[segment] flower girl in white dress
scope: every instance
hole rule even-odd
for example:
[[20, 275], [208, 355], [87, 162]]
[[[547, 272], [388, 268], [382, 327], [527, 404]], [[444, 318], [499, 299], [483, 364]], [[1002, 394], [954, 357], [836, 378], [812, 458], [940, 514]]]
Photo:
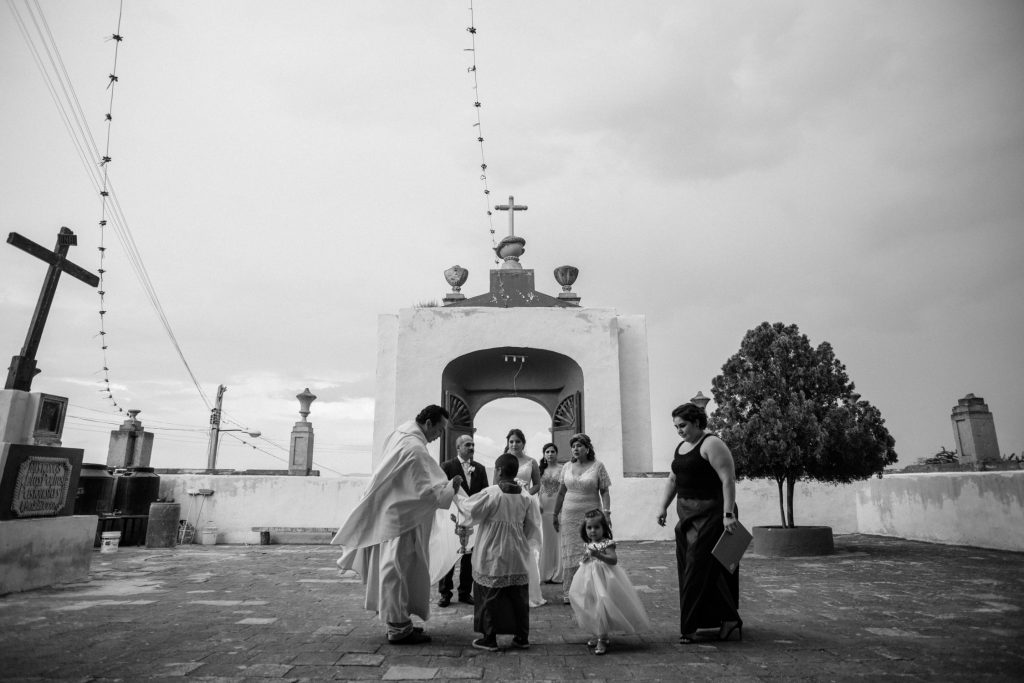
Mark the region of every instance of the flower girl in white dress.
[[569, 599], [578, 624], [596, 637], [587, 643], [597, 656], [605, 654], [609, 643], [608, 634], [613, 631], [631, 634], [650, 627], [650, 622], [639, 596], [623, 569], [617, 565], [618, 560], [608, 520], [601, 511], [596, 509], [586, 513], [579, 533], [586, 544], [586, 554], [581, 560], [569, 591]]

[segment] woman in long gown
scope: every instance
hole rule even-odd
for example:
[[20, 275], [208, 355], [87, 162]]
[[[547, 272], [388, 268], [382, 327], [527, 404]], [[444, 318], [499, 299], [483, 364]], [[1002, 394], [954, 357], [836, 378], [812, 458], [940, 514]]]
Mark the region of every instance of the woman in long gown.
[[554, 526], [554, 511], [558, 493], [561, 483], [561, 473], [562, 465], [558, 463], [558, 450], [554, 443], [547, 443], [543, 450], [544, 458], [540, 465], [541, 479], [540, 499], [542, 516], [543, 543], [540, 559], [540, 578], [543, 583], [560, 583], [562, 578], [562, 567], [559, 543], [559, 535]]
[[663, 527], [666, 523], [667, 508], [673, 499], [677, 499], [678, 522], [675, 528], [677, 568], [680, 593], [680, 644], [698, 643], [696, 630], [706, 628], [719, 628], [718, 640], [727, 640], [735, 630], [742, 640], [742, 622], [738, 613], [738, 568], [731, 575], [712, 555], [712, 550], [725, 530], [731, 533], [737, 522], [735, 500], [735, 466], [730, 450], [720, 438], [706, 431], [707, 417], [703, 409], [689, 402], [676, 408], [672, 413], [674, 424], [682, 440], [676, 449], [664, 495], [661, 513], [656, 522]]
[[[525, 436], [521, 430], [514, 428], [507, 433], [505, 453], [515, 456], [519, 464], [515, 480], [522, 487], [523, 495], [529, 497], [539, 513], [540, 507], [540, 502], [536, 494], [539, 490], [541, 478], [539, 465], [536, 460], [525, 453]], [[546, 603], [541, 591], [541, 585], [539, 565], [540, 546], [531, 548], [528, 565], [529, 587], [529, 602], [531, 607], [538, 607]]]
[[595, 509], [601, 509], [610, 525], [611, 521], [611, 506], [609, 489], [611, 481], [604, 465], [598, 461], [590, 437], [580, 432], [570, 438], [570, 444], [573, 455], [571, 462], [562, 467], [561, 483], [556, 501], [554, 525], [560, 536], [560, 551], [563, 568], [562, 591], [564, 604], [570, 604], [568, 594], [573, 577], [578, 567], [579, 560], [585, 552], [585, 544], [579, 535], [579, 530], [583, 524], [586, 512]]

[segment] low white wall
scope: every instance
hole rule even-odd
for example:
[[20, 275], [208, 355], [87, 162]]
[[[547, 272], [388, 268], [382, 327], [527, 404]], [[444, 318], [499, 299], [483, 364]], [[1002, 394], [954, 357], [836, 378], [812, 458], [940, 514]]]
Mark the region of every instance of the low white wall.
[[857, 492], [856, 510], [859, 532], [941, 543], [1020, 551], [1024, 550], [1024, 471], [995, 472], [920, 473], [889, 475], [862, 483]]
[[[799, 481], [795, 489], [794, 512], [798, 526], [831, 526], [836, 534], [865, 533], [952, 544], [1024, 551], [1024, 471], [1006, 472], [890, 475], [842, 486]], [[354, 508], [368, 481], [368, 475], [354, 475], [338, 478], [244, 475], [161, 475], [161, 497], [172, 497], [182, 505], [182, 518], [189, 511], [188, 489], [212, 489], [215, 493], [205, 500], [199, 526], [211, 523], [217, 526], [219, 543], [259, 543], [259, 535], [252, 527], [294, 527], [337, 528]], [[656, 524], [667, 479], [663, 477], [629, 477], [615, 480], [611, 490], [616, 537], [622, 540], [670, 540], [676, 520], [674, 503], [669, 509], [668, 524], [663, 529]], [[737, 502], [743, 523], [748, 527], [780, 525], [778, 490], [774, 481], [746, 480], [737, 483]], [[189, 521], [195, 524], [200, 498], [195, 498]]]
[[674, 516], [663, 529], [657, 525], [656, 519], [660, 512], [660, 504], [667, 478], [653, 478], [631, 477], [613, 481], [610, 491], [613, 529], [615, 538], [619, 540], [668, 540], [673, 538]]
[[[354, 508], [368, 482], [368, 475], [352, 475], [338, 478], [249, 475], [161, 474], [160, 497], [173, 499], [181, 505], [181, 516], [201, 528], [210, 523], [217, 527], [219, 543], [259, 543], [259, 533], [252, 531], [253, 527], [327, 528], [340, 526]], [[614, 485], [612, 499], [617, 536], [624, 540], [671, 539], [671, 524], [664, 530], [656, 526], [657, 507], [666, 479], [629, 478]], [[205, 498], [199, 497], [192, 499], [187, 490], [210, 489], [215, 493]]]
[[[856, 490], [862, 483], [837, 486], [815, 482], [797, 482], [794, 491], [793, 510], [796, 526], [831, 526], [834, 533], [845, 534], [858, 532], [855, 504]], [[754, 526], [778, 526], [782, 524], [780, 513], [778, 485], [772, 480], [743, 480], [737, 482], [737, 504], [741, 521], [748, 529]]]
[[[616, 538], [623, 540], [666, 540], [674, 538], [673, 529], [677, 521], [675, 501], [669, 506], [667, 522], [665, 528], [657, 527], [656, 519], [660, 512], [668, 477], [647, 478], [626, 478], [612, 482], [611, 495]], [[858, 531], [855, 505], [856, 487], [852, 485], [839, 487], [817, 483], [799, 482], [795, 489], [794, 512], [798, 526], [831, 526], [837, 534], [854, 533]], [[737, 504], [743, 524], [748, 527], [781, 525], [777, 490], [775, 482], [761, 480], [737, 481]]]
[[[338, 527], [353, 509], [368, 481], [368, 475], [355, 475], [339, 478], [255, 475], [161, 474], [160, 496], [180, 503], [182, 519], [188, 514], [188, 521], [195, 525], [198, 514], [199, 529], [210, 522], [218, 528], [218, 543], [238, 544], [259, 542], [259, 533], [251, 531], [253, 527]], [[215, 492], [206, 498], [188, 496], [187, 490], [209, 489]]]

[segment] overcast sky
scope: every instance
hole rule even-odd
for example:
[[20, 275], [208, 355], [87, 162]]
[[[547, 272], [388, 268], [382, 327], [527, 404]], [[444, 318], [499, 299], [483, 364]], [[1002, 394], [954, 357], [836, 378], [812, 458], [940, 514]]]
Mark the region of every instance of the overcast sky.
[[[481, 127], [476, 129], [467, 1], [125, 2], [110, 141], [110, 177], [131, 234], [181, 350], [209, 401], [223, 383], [227, 416], [285, 448], [303, 387], [314, 392], [315, 460], [324, 473], [369, 471], [378, 315], [444, 297], [443, 270], [457, 262], [471, 271], [465, 294], [483, 293], [493, 258], [476, 137], [482, 131], [492, 205], [513, 195], [530, 209], [515, 218], [540, 290], [556, 294], [553, 267], [574, 264], [583, 305], [647, 316], [656, 462], [665, 463], [676, 441], [668, 413], [699, 390], [705, 392], [747, 330], [764, 321], [794, 323], [816, 344], [828, 340], [863, 396], [881, 409], [904, 465], [954, 444], [949, 411], [968, 391], [984, 398], [993, 412], [1002, 453], [1024, 450], [1024, 236], [1024, 3], [987, 1], [797, 2], [563, 2], [474, 0]], [[13, 6], [42, 50], [29, 9], [19, 0], [0, 11], [0, 226], [51, 247], [62, 224], [80, 235], [70, 259], [97, 271], [101, 203], [14, 18]], [[108, 224], [105, 265], [107, 363], [113, 398], [156, 433], [153, 466], [205, 467], [209, 412], [131, 267], [126, 250]], [[123, 419], [105, 397], [97, 291], [64, 276], [41, 344], [35, 389], [72, 400], [63, 443], [86, 449], [86, 461], [105, 462], [108, 431]], [[40, 6], [97, 144], [105, 150], [118, 1], [41, 1]], [[19, 353], [44, 273], [43, 263], [5, 244], [0, 247], [0, 354]], [[540, 454], [544, 418], [502, 401], [488, 406], [477, 437], [485, 452], [513, 425], [527, 431], [529, 453]], [[281, 468], [287, 451], [263, 440], [249, 450], [225, 434], [219, 464], [227, 468]]]

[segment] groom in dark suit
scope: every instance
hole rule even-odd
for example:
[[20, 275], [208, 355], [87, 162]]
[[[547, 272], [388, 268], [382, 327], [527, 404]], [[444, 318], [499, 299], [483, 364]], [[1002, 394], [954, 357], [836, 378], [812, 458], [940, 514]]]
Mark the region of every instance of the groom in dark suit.
[[[457, 457], [444, 462], [441, 466], [449, 480], [462, 475], [462, 489], [470, 495], [480, 492], [489, 485], [485, 467], [474, 462], [475, 445], [471, 436], [462, 434], [455, 442]], [[473, 584], [471, 552], [461, 555], [458, 594], [459, 603], [473, 604], [472, 589]], [[453, 581], [454, 567], [442, 578], [439, 584], [440, 599], [438, 603], [438, 607], [446, 607], [450, 605], [453, 594]]]

